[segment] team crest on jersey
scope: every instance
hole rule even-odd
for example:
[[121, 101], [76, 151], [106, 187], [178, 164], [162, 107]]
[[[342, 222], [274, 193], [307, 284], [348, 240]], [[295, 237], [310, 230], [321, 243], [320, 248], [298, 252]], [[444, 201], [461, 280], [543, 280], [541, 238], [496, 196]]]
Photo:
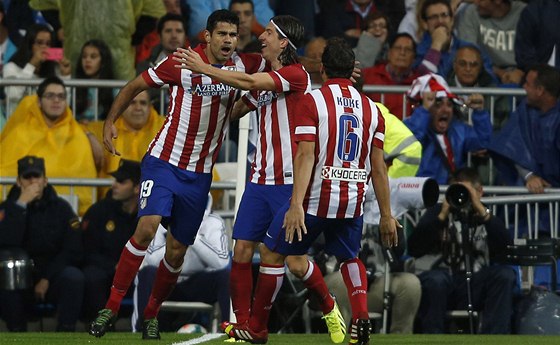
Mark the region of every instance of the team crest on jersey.
[[115, 225], [114, 221], [110, 220], [106, 223], [105, 228], [107, 232], [113, 232], [115, 229]]
[[147, 198], [141, 198], [139, 204], [140, 209], [144, 209], [147, 205]]
[[198, 84], [195, 86], [188, 89], [188, 92], [194, 95], [203, 96], [223, 96], [228, 95], [233, 88], [231, 86], [220, 83], [218, 84]]
[[257, 107], [261, 107], [272, 103], [273, 99], [277, 98], [278, 96], [279, 95], [275, 92], [266, 91], [268, 92], [264, 92], [260, 93], [257, 99]]

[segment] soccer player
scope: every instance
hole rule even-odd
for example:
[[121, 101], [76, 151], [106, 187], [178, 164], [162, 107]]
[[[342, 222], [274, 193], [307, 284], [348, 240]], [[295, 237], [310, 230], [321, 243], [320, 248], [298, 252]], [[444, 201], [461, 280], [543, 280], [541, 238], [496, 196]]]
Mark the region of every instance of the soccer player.
[[368, 181], [371, 177], [381, 213], [380, 228], [383, 245], [388, 246], [395, 245], [397, 240], [396, 227], [400, 225], [391, 215], [387, 174], [383, 156], [384, 120], [372, 101], [353, 87], [350, 80], [354, 65], [354, 52], [341, 38], [330, 39], [322, 56], [322, 72], [328, 79], [322, 88], [311, 92], [301, 99], [294, 117], [295, 135], [297, 150], [294, 161], [294, 182], [291, 200], [280, 209], [267, 232], [261, 252], [261, 266], [249, 323], [233, 324], [228, 329], [230, 336], [261, 344], [268, 336], [267, 325], [270, 307], [284, 275], [284, 260], [288, 255], [303, 255], [318, 235], [323, 231], [326, 239], [326, 252], [337, 257], [342, 262], [341, 269], [352, 309], [352, 320], [350, 328], [350, 344], [369, 344], [369, 336], [371, 329], [367, 308], [367, 279], [364, 265], [357, 257], [362, 233], [364, 196], [368, 188]]
[[[135, 232], [123, 249], [114, 278], [109, 299], [91, 325], [89, 333], [97, 337], [102, 337], [115, 321], [122, 299], [134, 278], [159, 225], [163, 218], [168, 219], [170, 228], [167, 238], [165, 255], [158, 268], [151, 296], [144, 312], [143, 339], [160, 339], [157, 315], [161, 304], [173, 289], [181, 270], [187, 246], [192, 244], [203, 217], [212, 178], [211, 172], [227, 129], [233, 105], [239, 94], [239, 90], [213, 80], [208, 76], [174, 68], [172, 59], [166, 58], [154, 68], [150, 68], [125, 86], [117, 96], [104, 125], [104, 144], [113, 154], [117, 154], [112, 141], [117, 135], [114, 122], [138, 93], [151, 87], [159, 87], [166, 83], [170, 85], [170, 102], [169, 113], [162, 127], [150, 145], [141, 165], [141, 183], [138, 214], [140, 218]], [[209, 16], [205, 33], [206, 43], [195, 48], [206, 62], [213, 64], [214, 68], [232, 69], [252, 73], [262, 70], [266, 64], [260, 55], [239, 55], [235, 53], [239, 21], [238, 16], [228, 10], [217, 10]]]
[[[194, 50], [179, 50], [175, 55], [175, 60], [182, 63], [176, 67], [186, 68], [209, 76], [237, 88], [248, 90], [254, 90], [243, 98], [244, 103], [238, 102], [235, 109], [243, 114], [250, 110], [257, 110], [259, 118], [259, 134], [249, 179], [239, 207], [232, 235], [235, 240], [233, 261], [230, 279], [230, 289], [233, 308], [238, 323], [245, 323], [256, 309], [251, 308], [252, 274], [252, 258], [256, 247], [267, 236], [266, 231], [279, 208], [288, 201], [292, 193], [293, 175], [292, 161], [295, 150], [294, 132], [295, 106], [311, 88], [310, 77], [297, 59], [296, 47], [301, 43], [304, 37], [304, 28], [300, 21], [291, 16], [282, 15], [272, 18], [259, 38], [262, 45], [262, 55], [272, 68], [271, 72], [251, 74], [220, 70], [204, 62]], [[340, 343], [344, 340], [346, 329], [344, 320], [333, 298], [330, 294], [318, 267], [303, 255], [287, 257], [287, 264], [293, 274], [303, 280], [305, 286], [318, 296], [331, 339], [335, 343]], [[265, 265], [260, 268], [260, 272], [270, 269]], [[266, 341], [267, 334], [259, 339]]]

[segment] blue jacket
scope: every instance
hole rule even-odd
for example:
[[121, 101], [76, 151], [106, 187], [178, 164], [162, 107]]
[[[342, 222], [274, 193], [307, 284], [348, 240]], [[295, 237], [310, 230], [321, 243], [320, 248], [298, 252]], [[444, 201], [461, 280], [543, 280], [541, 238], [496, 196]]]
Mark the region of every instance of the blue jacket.
[[[404, 121], [409, 128], [420, 142], [423, 148], [420, 166], [416, 176], [421, 177], [429, 177], [433, 178], [440, 184], [448, 184], [449, 172], [445, 159], [439, 152], [439, 143], [435, 133], [430, 127], [431, 117], [430, 112], [423, 107], [417, 107], [411, 116]], [[490, 114], [485, 110], [479, 111], [475, 110], [472, 117], [473, 123], [473, 127], [456, 119], [452, 120], [448, 129], [447, 135], [452, 147], [455, 165], [457, 169], [465, 166], [467, 153], [471, 151], [481, 150], [487, 148], [491, 137], [492, 129], [492, 125], [490, 119]]]
[[516, 60], [519, 68], [525, 69], [536, 63], [547, 63], [550, 57], [555, 44], [557, 48], [555, 66], [560, 69], [560, 32], [557, 27], [560, 17], [560, 0], [531, 0], [522, 12], [519, 19], [516, 31], [515, 43], [514, 47]]
[[[446, 51], [439, 52], [439, 61], [434, 61], [430, 58], [427, 59], [432, 63], [437, 66], [437, 71], [428, 71], [433, 72], [445, 77], [449, 75], [453, 68], [453, 61], [457, 50], [462, 47], [467, 46], [477, 46], [472, 43], [458, 39], [454, 34], [453, 36], [450, 48]], [[421, 41], [417, 46], [416, 57], [413, 67], [417, 69], [422, 73], [427, 73], [426, 68], [421, 66], [422, 62], [426, 57], [431, 48], [432, 40], [431, 35], [427, 32], [425, 32]], [[485, 70], [490, 74], [494, 80], [496, 80], [492, 68], [492, 62], [488, 56], [488, 55], [482, 52], [482, 57]]]
[[503, 183], [510, 185], [524, 183], [514, 166], [516, 164], [534, 173], [548, 182], [554, 187], [560, 187], [560, 100], [551, 110], [543, 114], [537, 109], [527, 105], [526, 99], [523, 100], [500, 131], [492, 137], [489, 147], [490, 152], [494, 158]]

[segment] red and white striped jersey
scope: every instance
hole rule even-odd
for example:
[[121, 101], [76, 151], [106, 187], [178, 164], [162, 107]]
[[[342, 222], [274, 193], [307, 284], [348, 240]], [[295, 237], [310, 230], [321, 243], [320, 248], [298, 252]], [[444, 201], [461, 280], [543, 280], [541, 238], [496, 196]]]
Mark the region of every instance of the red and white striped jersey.
[[364, 198], [367, 191], [371, 170], [370, 154], [374, 146], [383, 149], [385, 126], [381, 113], [370, 99], [356, 90], [348, 79], [331, 79], [322, 87], [305, 96], [297, 111], [295, 137], [297, 141], [313, 141], [316, 145], [316, 162], [303, 205], [305, 211], [309, 214], [324, 218], [355, 218], [362, 215]]
[[257, 111], [259, 123], [258, 134], [254, 159], [251, 165], [250, 182], [259, 184], [274, 185], [293, 184], [293, 157], [296, 147], [294, 136], [295, 125], [294, 120], [294, 109], [305, 93], [311, 91], [311, 83], [309, 75], [301, 64], [292, 64], [275, 71], [268, 72], [274, 80], [276, 87], [276, 91], [256, 91], [246, 94], [243, 99], [250, 109]]
[[[239, 90], [225, 84], [216, 81], [205, 75], [192, 73], [191, 70], [174, 68], [175, 62], [169, 56], [154, 67], [143, 72], [142, 77], [152, 87], [160, 87], [165, 84], [169, 84], [169, 95], [170, 99], [167, 117], [162, 127], [148, 148], [148, 153], [182, 169], [197, 172], [210, 173], [218, 154], [229, 125], [229, 119], [235, 100], [240, 97]], [[217, 64], [216, 68], [234, 70], [249, 73], [261, 72], [265, 67], [265, 60], [259, 54], [240, 54], [234, 53], [224, 66]], [[208, 59], [204, 52], [205, 45], [201, 44], [195, 48], [204, 61], [209, 63]]]

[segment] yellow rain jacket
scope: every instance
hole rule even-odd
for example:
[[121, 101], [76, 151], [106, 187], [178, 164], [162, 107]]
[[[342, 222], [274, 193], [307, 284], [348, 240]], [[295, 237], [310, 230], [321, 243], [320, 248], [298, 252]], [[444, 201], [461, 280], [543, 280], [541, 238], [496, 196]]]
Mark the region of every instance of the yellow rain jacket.
[[376, 104], [380, 110], [385, 120], [384, 156], [388, 167], [388, 176], [392, 178], [416, 176], [421, 159], [422, 147], [420, 143], [413, 134], [403, 122], [389, 111], [383, 104], [376, 102]]
[[[68, 106], [57, 123], [50, 128], [47, 126], [39, 106], [37, 94], [24, 97], [9, 119], [0, 135], [0, 176], [17, 176], [17, 160], [24, 156], [32, 155], [44, 158], [47, 178], [96, 178], [96, 172], [91, 147], [86, 134], [73, 117]], [[94, 188], [88, 187], [75, 187], [74, 192], [79, 198], [79, 214], [83, 215], [92, 202], [92, 193]], [[70, 187], [60, 186], [55, 187], [58, 194], [70, 194]]]
[[[133, 130], [128, 127], [121, 116], [115, 123], [117, 130], [118, 137], [113, 142], [115, 148], [122, 156], [115, 156], [106, 150], [104, 152], [104, 162], [103, 167], [99, 174], [99, 177], [109, 177], [109, 173], [117, 170], [121, 158], [138, 161], [141, 161], [150, 143], [162, 126], [165, 117], [159, 115], [153, 107], [151, 107], [150, 114], [147, 122], [143, 128], [139, 131]], [[87, 128], [98, 139], [100, 143], [103, 143], [103, 121], [96, 121], [88, 124]]]

